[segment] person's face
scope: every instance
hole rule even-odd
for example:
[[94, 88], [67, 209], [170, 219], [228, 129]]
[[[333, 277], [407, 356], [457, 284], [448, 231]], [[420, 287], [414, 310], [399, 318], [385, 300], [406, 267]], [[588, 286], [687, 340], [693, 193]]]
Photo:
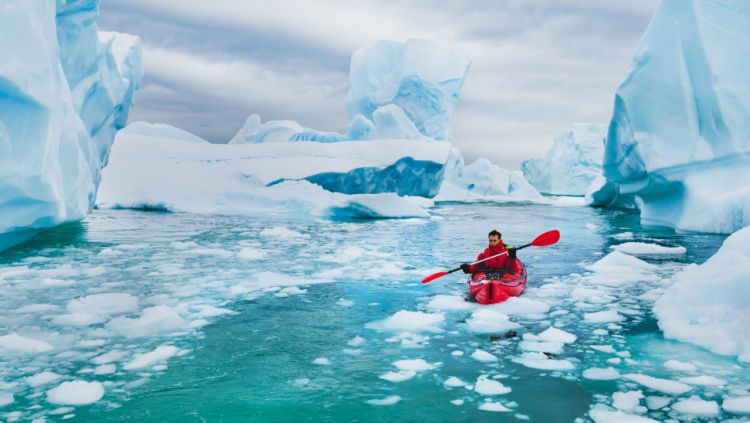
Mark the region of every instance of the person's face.
[[500, 241], [500, 237], [499, 237], [495, 235], [491, 235], [488, 239], [489, 243], [489, 246], [493, 246], [497, 245]]

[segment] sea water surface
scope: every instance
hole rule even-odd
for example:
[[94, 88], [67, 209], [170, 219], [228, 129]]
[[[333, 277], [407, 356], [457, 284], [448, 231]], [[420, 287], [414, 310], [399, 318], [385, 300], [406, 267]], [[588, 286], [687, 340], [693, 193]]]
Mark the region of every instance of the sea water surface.
[[[45, 232], [31, 242], [0, 255], [0, 337], [15, 334], [25, 340], [21, 347], [0, 342], [0, 415], [9, 420], [70, 421], [514, 421], [563, 422], [615, 418], [617, 410], [661, 421], [669, 418], [718, 420], [742, 417], [723, 412], [702, 417], [677, 404], [692, 399], [720, 402], [726, 396], [747, 394], [750, 370], [734, 360], [663, 338], [650, 309], [675, 272], [689, 263], [702, 263], [719, 248], [724, 236], [673, 233], [666, 229], [641, 227], [633, 212], [519, 203], [439, 204], [429, 219], [354, 221], [312, 221], [304, 219], [207, 215], [119, 210], [96, 210], [83, 221]], [[528, 268], [528, 287], [521, 299], [501, 306], [483, 307], [464, 301], [465, 276], [458, 272], [424, 285], [419, 281], [428, 274], [469, 261], [485, 248], [487, 231], [499, 229], [506, 244], [521, 245], [553, 227], [563, 234], [557, 245], [518, 252]], [[630, 241], [687, 247], [687, 254], [640, 256], [653, 267], [586, 268], [612, 252], [610, 246]], [[67, 381], [100, 382], [103, 398], [89, 405], [62, 404], [49, 392]], [[643, 384], [630, 374], [683, 382], [690, 391], [667, 393], [663, 383]], [[551, 326], [564, 331], [562, 335], [537, 337]], [[664, 365], [669, 359], [684, 365]]]

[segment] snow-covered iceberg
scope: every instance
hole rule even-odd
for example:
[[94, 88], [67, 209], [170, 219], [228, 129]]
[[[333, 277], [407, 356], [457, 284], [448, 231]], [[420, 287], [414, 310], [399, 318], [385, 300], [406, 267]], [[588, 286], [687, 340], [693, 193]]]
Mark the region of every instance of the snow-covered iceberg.
[[432, 141], [388, 140], [340, 142], [334, 144], [314, 142], [292, 142], [227, 145], [195, 142], [182, 136], [164, 136], [173, 132], [159, 128], [157, 135], [145, 134], [141, 131], [121, 131], [113, 147], [111, 160], [105, 169], [97, 200], [98, 207], [158, 209], [202, 213], [279, 214], [336, 218], [367, 218], [424, 217], [429, 215], [425, 209], [433, 204], [427, 197], [436, 195], [442, 179], [443, 164], [448, 160], [450, 143]]
[[542, 159], [533, 159], [522, 162], [522, 171], [526, 180], [540, 192], [558, 195], [585, 195], [594, 178], [600, 173], [607, 125], [588, 123], [576, 123], [567, 132], [555, 138], [554, 143]]
[[750, 81], [747, 70], [750, 65], [750, 3], [738, 0], [721, 2], [666, 0], [661, 3], [640, 44], [630, 71], [616, 92], [613, 116], [609, 126], [603, 161], [603, 174], [607, 181], [599, 181], [589, 195], [592, 205], [620, 205], [634, 204], [640, 209], [642, 223], [672, 226], [679, 229], [731, 234], [750, 223]]
[[471, 61], [468, 55], [461, 49], [422, 39], [409, 39], [406, 43], [383, 40], [354, 52], [350, 66], [350, 88], [347, 106], [352, 120], [360, 115], [374, 122], [378, 110], [385, 106], [390, 106], [387, 114], [393, 116], [400, 108], [422, 135], [438, 140], [452, 140], [452, 119], [453, 111]]
[[702, 265], [691, 265], [674, 277], [673, 283], [655, 304], [653, 309], [665, 337], [695, 344], [722, 355], [736, 356], [741, 361], [750, 363], [750, 284], [747, 279], [750, 274], [750, 227], [746, 227], [727, 238], [718, 252]]
[[519, 200], [541, 200], [541, 195], [524, 177], [520, 171], [512, 171], [498, 167], [485, 158], [480, 158], [470, 165], [466, 166], [458, 148], [452, 148], [450, 156], [445, 167], [443, 182], [435, 201], [504, 200], [512, 199]]
[[134, 91], [138, 88], [142, 76], [139, 38], [124, 34], [97, 31], [98, 1], [69, 0], [53, 2], [0, 2], [0, 148], [0, 250], [29, 238], [42, 229], [83, 217], [93, 207], [101, 169], [107, 162], [109, 151], [117, 130], [125, 126]]

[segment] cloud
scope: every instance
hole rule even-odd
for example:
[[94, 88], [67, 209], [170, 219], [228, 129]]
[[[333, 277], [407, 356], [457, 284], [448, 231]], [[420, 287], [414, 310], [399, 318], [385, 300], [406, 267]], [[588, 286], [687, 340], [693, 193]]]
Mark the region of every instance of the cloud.
[[349, 58], [354, 50], [381, 39], [429, 38], [464, 48], [474, 59], [454, 116], [455, 143], [470, 160], [485, 156], [505, 167], [517, 168], [522, 159], [542, 156], [555, 137], [576, 122], [608, 122], [615, 89], [625, 75], [638, 42], [658, 1], [604, 2], [589, 0], [560, 0], [553, 2], [518, 0], [472, 0], [457, 2], [430, 0], [364, 0], [351, 3], [329, 0], [303, 3], [290, 0], [268, 2], [224, 0], [159, 0], [112, 0], [101, 4], [100, 28], [137, 34], [143, 38], [146, 76], [130, 121], [141, 119], [169, 123], [219, 143], [230, 138], [250, 113], [259, 113], [265, 119], [294, 119], [307, 126], [325, 130], [345, 131], [348, 118], [345, 108]]

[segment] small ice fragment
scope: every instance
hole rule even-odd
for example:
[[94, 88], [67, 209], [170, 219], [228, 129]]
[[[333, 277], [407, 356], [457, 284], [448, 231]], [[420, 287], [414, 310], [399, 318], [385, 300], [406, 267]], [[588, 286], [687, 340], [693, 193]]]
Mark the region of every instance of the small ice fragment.
[[626, 374], [624, 377], [642, 385], [653, 390], [673, 395], [680, 395], [693, 389], [688, 385], [676, 381], [656, 378], [647, 375], [639, 374]]
[[436, 366], [427, 362], [423, 359], [414, 359], [410, 360], [398, 360], [392, 363], [400, 370], [420, 372], [423, 371], [432, 370], [436, 368]]
[[494, 355], [490, 353], [480, 349], [476, 349], [471, 355], [470, 357], [478, 361], [486, 363], [495, 362], [499, 359]]
[[317, 365], [323, 366], [327, 366], [332, 364], [330, 360], [324, 357], [320, 357], [313, 360], [312, 364]]
[[377, 406], [386, 406], [393, 405], [401, 401], [401, 397], [397, 395], [393, 395], [380, 399], [374, 399], [366, 401], [366, 403]]
[[547, 341], [551, 341], [565, 343], [572, 343], [576, 341], [577, 337], [576, 335], [554, 327], [550, 327], [538, 335], [540, 340]]
[[62, 376], [54, 372], [44, 371], [33, 376], [27, 377], [26, 381], [30, 386], [35, 387], [47, 384], [56, 381]]
[[150, 352], [136, 355], [132, 360], [124, 365], [122, 369], [131, 370], [141, 369], [159, 363], [161, 363], [178, 354], [180, 351], [177, 347], [170, 345], [163, 345]]
[[397, 372], [390, 371], [380, 375], [379, 378], [385, 380], [396, 383], [405, 381], [410, 379], [416, 376], [416, 372], [412, 370], [401, 370]]
[[723, 402], [722, 407], [725, 411], [736, 414], [746, 415], [750, 415], [750, 396], [746, 397], [725, 398]]
[[464, 404], [464, 400], [460, 399], [450, 400], [451, 403], [457, 406], [463, 405]]
[[358, 347], [366, 343], [366, 339], [360, 336], [356, 336], [346, 343], [348, 344], [347, 345], [354, 347]]
[[712, 376], [702, 375], [704, 376], [686, 377], [678, 379], [681, 382], [686, 383], [690, 385], [703, 386], [721, 386], [726, 385], [726, 381]]
[[452, 357], [453, 356], [463, 356], [464, 354], [464, 352], [460, 350], [455, 350], [451, 352]]
[[96, 375], [105, 375], [112, 374], [116, 372], [116, 365], [112, 364], [102, 364], [104, 365], [97, 366], [94, 371], [95, 376]]
[[504, 406], [499, 402], [483, 402], [478, 408], [479, 410], [493, 412], [508, 412], [512, 411], [512, 410]]
[[47, 399], [51, 404], [72, 405], [85, 405], [97, 402], [104, 396], [104, 388], [100, 382], [89, 382], [78, 380], [74, 381], [64, 382], [54, 388], [47, 391]]
[[511, 388], [505, 386], [501, 383], [494, 380], [488, 379], [486, 375], [480, 375], [475, 384], [474, 390], [479, 394], [484, 396], [503, 395], [511, 392]]
[[456, 377], [452, 376], [450, 377], [443, 382], [444, 386], [451, 387], [462, 387], [467, 385], [467, 383]]
[[679, 401], [672, 405], [672, 409], [682, 414], [686, 414], [701, 417], [713, 417], [718, 415], [720, 411], [718, 403], [714, 401], [707, 401], [696, 396], [694, 396], [687, 399]]
[[616, 353], [615, 352], [614, 348], [610, 345], [591, 345], [590, 348], [594, 350], [606, 353], [612, 354]]
[[583, 371], [583, 377], [587, 379], [596, 380], [613, 380], [621, 377], [618, 371], [611, 367], [606, 368], [590, 368]]
[[692, 372], [697, 370], [696, 366], [690, 363], [680, 361], [676, 360], [669, 360], [664, 363], [664, 365], [666, 368], [677, 371], [683, 371]]

